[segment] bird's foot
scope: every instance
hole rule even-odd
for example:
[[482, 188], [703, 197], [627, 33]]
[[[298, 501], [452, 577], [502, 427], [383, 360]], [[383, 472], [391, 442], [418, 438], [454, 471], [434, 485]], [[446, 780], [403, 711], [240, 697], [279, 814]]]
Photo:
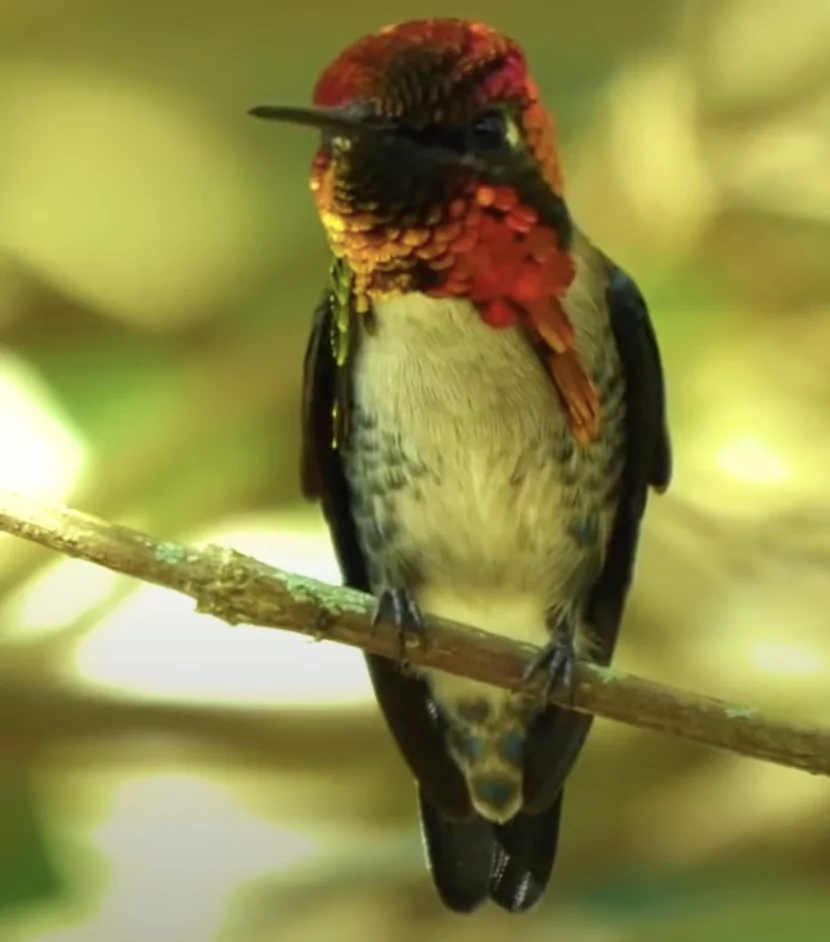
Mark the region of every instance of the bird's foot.
[[380, 593], [372, 620], [373, 627], [382, 621], [392, 624], [397, 630], [399, 646], [397, 661], [399, 667], [403, 665], [406, 659], [406, 651], [408, 639], [413, 637], [422, 646], [425, 639], [425, 629], [422, 615], [418, 606], [409, 592], [404, 589], [385, 589]]
[[564, 685], [569, 701], [572, 701], [575, 690], [575, 669], [578, 659], [575, 647], [575, 637], [573, 629], [566, 623], [559, 623], [555, 629], [555, 637], [531, 659], [522, 675], [522, 686], [526, 685], [542, 670], [545, 674], [545, 681], [541, 694], [543, 704], [547, 702], [551, 693], [560, 682]]

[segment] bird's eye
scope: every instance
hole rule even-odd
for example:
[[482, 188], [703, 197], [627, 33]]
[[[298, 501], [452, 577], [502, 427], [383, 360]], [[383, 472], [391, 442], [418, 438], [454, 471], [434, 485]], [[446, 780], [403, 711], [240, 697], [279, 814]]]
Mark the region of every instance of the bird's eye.
[[470, 148], [479, 151], [496, 151], [503, 150], [509, 146], [507, 139], [505, 117], [501, 112], [491, 111], [480, 115], [468, 129], [467, 134]]

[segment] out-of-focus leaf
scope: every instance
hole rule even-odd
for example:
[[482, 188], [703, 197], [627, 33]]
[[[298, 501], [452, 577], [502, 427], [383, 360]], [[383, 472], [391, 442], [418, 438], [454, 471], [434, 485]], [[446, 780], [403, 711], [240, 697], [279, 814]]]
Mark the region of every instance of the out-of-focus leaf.
[[90, 334], [71, 346], [44, 344], [30, 353], [29, 360], [40, 369], [64, 407], [82, 431], [95, 441], [120, 438], [114, 431], [114, 426], [124, 429], [143, 421], [152, 420], [152, 412], [156, 410], [168, 389], [165, 378], [170, 376], [177, 364], [176, 355], [142, 335], [131, 335], [128, 341], [121, 331], [110, 334]]
[[24, 905], [40, 904], [58, 897], [64, 889], [59, 875], [53, 863], [48, 831], [41, 813], [28, 769], [19, 764], [6, 761], [0, 763], [0, 915]]
[[746, 942], [825, 942], [830, 936], [830, 901], [825, 893], [810, 894], [791, 884], [779, 883], [772, 885], [755, 885], [738, 893], [721, 892], [699, 898], [694, 906], [668, 912], [665, 916], [622, 937], [623, 942]]

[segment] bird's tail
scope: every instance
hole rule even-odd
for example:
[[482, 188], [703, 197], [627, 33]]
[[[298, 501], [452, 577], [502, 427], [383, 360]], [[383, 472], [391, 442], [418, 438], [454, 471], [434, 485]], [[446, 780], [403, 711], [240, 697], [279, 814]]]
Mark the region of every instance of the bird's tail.
[[535, 815], [520, 813], [506, 824], [495, 824], [476, 814], [468, 821], [458, 822], [448, 820], [419, 792], [421, 826], [428, 865], [439, 896], [447, 907], [459, 913], [470, 913], [488, 898], [510, 912], [526, 912], [539, 900], [549, 880], [556, 854], [562, 801], [561, 794], [547, 810]]

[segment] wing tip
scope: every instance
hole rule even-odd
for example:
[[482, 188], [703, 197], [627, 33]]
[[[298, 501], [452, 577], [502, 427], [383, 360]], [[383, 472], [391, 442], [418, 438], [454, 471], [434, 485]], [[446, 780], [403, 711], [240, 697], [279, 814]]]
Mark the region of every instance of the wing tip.
[[419, 805], [423, 846], [429, 870], [437, 893], [444, 906], [457, 914], [468, 914], [479, 908], [490, 895], [491, 876], [496, 848], [493, 826], [477, 814], [465, 821], [457, 822], [449, 820], [426, 797], [419, 787]]
[[668, 430], [664, 428], [661, 442], [652, 464], [649, 483], [658, 495], [662, 495], [668, 491], [673, 475], [673, 459], [669, 437]]
[[523, 914], [528, 912], [536, 906], [544, 893], [547, 886], [547, 881], [541, 883], [535, 880], [530, 872], [525, 870], [509, 883], [504, 881], [491, 888], [489, 895], [491, 900], [502, 909], [512, 914]]
[[505, 825], [497, 826], [495, 832], [497, 847], [489, 895], [498, 906], [507, 911], [516, 914], [526, 913], [536, 906], [544, 894], [549, 883], [557, 855], [563, 796], [561, 790], [558, 797], [540, 814], [521, 814]]
[[452, 912], [459, 915], [469, 915], [481, 908], [488, 898], [488, 894], [484, 892], [468, 893], [464, 887], [455, 886], [449, 887], [434, 881], [437, 894], [443, 905]]
[[503, 910], [515, 914], [525, 913], [534, 908], [546, 891], [556, 857], [562, 801], [561, 796], [545, 811], [538, 815], [520, 814], [506, 825], [495, 825], [478, 815], [462, 822], [448, 820], [418, 789], [424, 850], [433, 882], [439, 898], [445, 907], [458, 914], [470, 914], [489, 899]]

